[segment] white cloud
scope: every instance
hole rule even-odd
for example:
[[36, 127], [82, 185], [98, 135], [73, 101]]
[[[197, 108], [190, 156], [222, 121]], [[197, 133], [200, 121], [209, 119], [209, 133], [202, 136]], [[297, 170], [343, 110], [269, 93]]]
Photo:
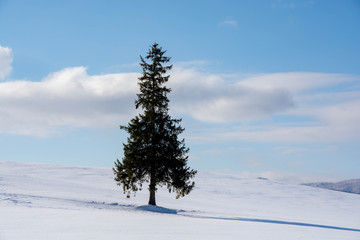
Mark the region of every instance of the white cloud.
[[9, 48], [0, 46], [0, 79], [3, 79], [9, 75], [12, 69], [11, 64], [13, 59], [12, 58], [12, 50]]
[[272, 149], [274, 150], [282, 155], [288, 155], [301, 153], [309, 151], [310, 150], [306, 148], [290, 147], [283, 146], [281, 147], [277, 147]]
[[[0, 82], [0, 131], [8, 133], [39, 135], [45, 135], [56, 133], [63, 126], [77, 127], [89, 127], [93, 128], [115, 126], [121, 123], [126, 123], [135, 113], [133, 104], [138, 90], [137, 81], [138, 73], [131, 73], [99, 75], [89, 76], [83, 66], [75, 68], [69, 68], [50, 74], [40, 82], [20, 81]], [[175, 68], [169, 85], [174, 89], [170, 96], [172, 101], [170, 106], [177, 115], [189, 115], [203, 122], [216, 122], [247, 121], [260, 118], [283, 111], [292, 106], [291, 96], [284, 90], [279, 89], [263, 90], [258, 90], [240, 86], [226, 82], [223, 75], [208, 74], [200, 73], [192, 69]]]
[[[339, 142], [360, 138], [360, 110], [360, 91], [355, 87], [360, 77], [355, 75], [315, 73], [276, 73], [272, 74], [261, 74], [243, 78], [232, 77], [231, 84], [223, 83], [219, 80], [215, 80], [217, 87], [211, 88], [220, 91], [226, 85], [230, 90], [217, 96], [213, 94], [208, 94], [208, 99], [198, 106], [192, 105], [192, 109], [187, 109], [187, 113], [192, 112], [194, 117], [203, 121], [226, 122], [233, 121], [245, 123], [240, 125], [230, 125], [216, 129], [198, 129], [199, 135], [187, 137], [197, 141], [219, 141], [223, 140], [265, 142]], [[273, 116], [281, 114], [293, 118], [305, 117], [310, 120], [295, 122], [284, 122], [278, 123], [269, 119]], [[261, 125], [255, 124], [248, 120], [262, 120]], [[210, 103], [216, 102], [215, 97], [222, 104], [212, 105]], [[232, 91], [238, 94], [231, 95]], [[237, 107], [232, 104], [236, 101]], [[230, 101], [226, 102], [229, 96]], [[199, 90], [199, 86], [194, 94]]]
[[44, 136], [56, 133], [64, 126], [75, 127], [88, 127], [93, 128], [115, 126], [125, 122], [129, 119], [129, 115], [134, 114], [132, 105], [135, 98], [135, 94], [137, 90], [137, 80], [138, 74], [134, 73], [101, 75], [89, 76], [84, 67], [79, 67], [75, 68], [68, 68], [51, 74], [40, 82], [22, 81], [13, 81], [0, 83], [0, 131], [7, 133]]
[[218, 26], [228, 26], [236, 28], [238, 25], [237, 21], [233, 20], [225, 20], [223, 21], [218, 23]]
[[360, 138], [360, 127], [357, 123], [353, 122], [347, 125], [334, 123], [320, 122], [307, 126], [301, 126], [293, 125], [293, 126], [273, 124], [265, 124], [260, 127], [254, 126], [231, 127], [219, 129], [215, 131], [199, 131], [198, 136], [189, 136], [188, 138], [201, 142], [208, 141], [229, 141], [262, 142], [275, 142], [282, 143], [280, 142], [307, 143], [329, 143], [342, 142]]
[[294, 9], [296, 6], [295, 2], [292, 0], [274, 0], [272, 3], [272, 7], [279, 8], [287, 8]]
[[283, 89], [287, 89], [288, 91], [297, 93], [309, 90], [315, 90], [320, 88], [327, 87], [342, 83], [349, 82], [359, 79], [358, 76], [355, 76], [347, 74], [337, 74], [319, 73], [297, 72], [291, 72], [287, 73], [258, 74], [247, 78], [242, 81], [237, 82], [240, 85], [261, 90], [269, 90], [282, 88]]
[[232, 76], [232, 81], [226, 81], [226, 76], [219, 74], [207, 74], [198, 72], [193, 69], [175, 68], [172, 73], [172, 80], [169, 84], [174, 90], [171, 97], [174, 101], [172, 104], [175, 112], [182, 114], [186, 114], [190, 115], [196, 119], [205, 122], [210, 122], [221, 123], [230, 122], [247, 121], [265, 118], [273, 114], [281, 112], [293, 107], [293, 102], [291, 94], [285, 88], [262, 89], [258, 89], [241, 85], [238, 83], [243, 79], [237, 79], [237, 76]]
[[[248, 75], [234, 74], [210, 74], [196, 70], [196, 64], [181, 64], [174, 66], [168, 86], [174, 90], [169, 94], [171, 115], [182, 117], [186, 115], [205, 123], [222, 123], [215, 128], [208, 129], [200, 127], [189, 137], [196, 140], [228, 140], [278, 142], [336, 142], [360, 137], [360, 111], [360, 91], [355, 87], [360, 77], [352, 75], [316, 73], [283, 73]], [[4, 133], [37, 135], [44, 136], [61, 132], [64, 127], [84, 127], [91, 128], [116, 127], [120, 124], [124, 124], [135, 115], [134, 102], [138, 90], [137, 81], [138, 73], [130, 73], [95, 75], [89, 75], [84, 67], [64, 69], [50, 74], [41, 81], [35, 82], [18, 80], [14, 81], [0, 82], [0, 132]], [[271, 117], [278, 114], [288, 115], [294, 118], [306, 116], [313, 120], [296, 124], [286, 122], [282, 124], [272, 122]], [[331, 88], [344, 84], [348, 87], [341, 92]], [[262, 121], [261, 125], [252, 124], [254, 120]]]

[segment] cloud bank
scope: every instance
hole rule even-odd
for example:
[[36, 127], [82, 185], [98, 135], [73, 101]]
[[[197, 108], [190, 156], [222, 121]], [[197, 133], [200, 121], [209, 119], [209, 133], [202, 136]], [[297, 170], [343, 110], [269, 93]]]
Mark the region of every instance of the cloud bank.
[[[134, 103], [138, 89], [137, 83], [138, 73], [128, 73], [97, 75], [89, 76], [85, 67], [78, 67], [64, 69], [49, 75], [39, 82], [35, 82], [19, 80], [0, 83], [0, 132], [30, 135], [46, 135], [59, 132], [62, 127], [86, 127], [91, 128], [114, 127], [125, 123], [135, 114]], [[202, 122], [221, 123], [257, 120], [293, 107], [293, 102], [288, 91], [284, 89], [259, 90], [234, 83], [228, 83], [219, 75], [202, 74], [192, 69], [176, 68], [172, 73], [172, 79], [168, 85], [174, 90], [170, 95], [172, 113], [176, 115], [188, 115]]]
[[[298, 142], [336, 142], [360, 137], [360, 92], [358, 84], [360, 77], [355, 75], [298, 72], [248, 75], [238, 74], [210, 74], [199, 70], [191, 64], [181, 64], [173, 68], [168, 86], [174, 90], [169, 94], [171, 115], [178, 117], [186, 116], [198, 121], [196, 129], [187, 129], [194, 132], [188, 137], [200, 141], [215, 141], [225, 140], [279, 142], [285, 141]], [[89, 75], [85, 67], [65, 68], [50, 74], [40, 81], [13, 80], [0, 82], [0, 133], [42, 136], [62, 133], [66, 128], [116, 128], [121, 124], [126, 124], [136, 113], [134, 102], [138, 91], [137, 80], [139, 73], [128, 73]], [[11, 49], [2, 47], [1, 59], [5, 64], [1, 65], [1, 76], [6, 76], [11, 70]], [[213, 124], [211, 129], [207, 129], [208, 124]], [[282, 121], [274, 120], [277, 116]]]
[[[293, 105], [285, 104], [283, 109], [267, 114], [271, 119], [267, 120], [263, 119], [260, 124], [257, 122], [251, 122], [245, 125], [239, 124], [229, 127], [213, 130], [206, 129], [200, 134], [194, 137], [194, 140], [203, 141], [230, 141], [277, 142], [324, 142], [341, 142], [360, 138], [360, 110], [360, 93], [358, 85], [360, 77], [352, 75], [342, 74], [308, 73], [298, 73], [286, 73], [264, 74], [251, 76], [236, 82], [236, 85], [247, 87], [253, 90], [262, 91], [279, 91], [279, 89], [286, 89], [289, 97], [284, 99], [293, 99]], [[280, 121], [272, 119], [276, 116]]]
[[240, 84], [243, 80], [237, 76], [232, 76], [228, 80], [229, 76], [218, 74], [204, 74], [190, 68], [174, 68], [172, 74], [173, 80], [168, 85], [174, 89], [171, 98], [174, 100], [172, 105], [176, 113], [187, 114], [198, 120], [203, 122], [216, 123], [241, 122], [255, 120], [265, 118], [273, 114], [278, 113], [291, 108], [294, 104], [292, 97], [288, 90], [284, 88], [266, 89], [258, 89]]
[[137, 88], [136, 81], [138, 74], [134, 73], [99, 75], [89, 76], [84, 67], [77, 67], [75, 68], [68, 68], [49, 75], [40, 82], [22, 81], [13, 81], [0, 83], [0, 132], [30, 135], [37, 135], [44, 136], [59, 133], [62, 127], [78, 127], [99, 128], [104, 127], [117, 126], [123, 121], [129, 119], [129, 115], [135, 114], [131, 105], [135, 98], [134, 94]]

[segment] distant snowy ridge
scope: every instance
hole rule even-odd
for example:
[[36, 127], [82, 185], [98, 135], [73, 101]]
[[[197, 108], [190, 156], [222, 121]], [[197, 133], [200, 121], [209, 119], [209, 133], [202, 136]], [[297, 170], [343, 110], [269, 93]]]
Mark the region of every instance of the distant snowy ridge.
[[317, 187], [332, 190], [346, 192], [351, 193], [360, 194], [360, 179], [350, 179], [352, 180], [347, 180], [338, 182], [336, 183], [326, 182], [310, 183], [304, 184], [302, 185]]

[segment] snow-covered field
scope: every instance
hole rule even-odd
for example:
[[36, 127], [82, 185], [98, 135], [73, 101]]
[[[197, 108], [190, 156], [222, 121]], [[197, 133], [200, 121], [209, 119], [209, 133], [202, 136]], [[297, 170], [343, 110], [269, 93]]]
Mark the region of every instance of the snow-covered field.
[[126, 199], [114, 181], [111, 169], [5, 162], [0, 162], [0, 240], [81, 239], [172, 239], [259, 239], [263, 240], [270, 239], [334, 239], [339, 240], [349, 239], [360, 240], [360, 195], [339, 192], [299, 185], [293, 185], [274, 181], [243, 177], [232, 174], [222, 174], [199, 172], [196, 178], [196, 188], [189, 196], [176, 200], [174, 194], [170, 194], [164, 189], [159, 190], [157, 196], [157, 204], [162, 207], [150, 207], [146, 205], [148, 197], [148, 191], [138, 192], [135, 198]]

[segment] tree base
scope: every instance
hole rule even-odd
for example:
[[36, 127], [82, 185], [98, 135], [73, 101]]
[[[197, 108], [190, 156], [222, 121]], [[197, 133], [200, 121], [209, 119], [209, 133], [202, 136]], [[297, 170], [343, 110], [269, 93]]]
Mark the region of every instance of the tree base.
[[147, 203], [150, 205], [156, 206], [155, 194], [155, 190], [150, 190], [149, 202]]

